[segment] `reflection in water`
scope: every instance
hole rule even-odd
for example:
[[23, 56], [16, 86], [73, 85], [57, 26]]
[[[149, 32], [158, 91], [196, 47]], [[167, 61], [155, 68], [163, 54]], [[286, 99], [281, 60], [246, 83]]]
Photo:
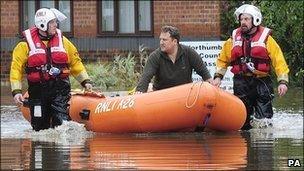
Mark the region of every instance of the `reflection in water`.
[[32, 149], [31, 145], [31, 141], [27, 140], [19, 139], [1, 139], [1, 170], [5, 170], [22, 169], [28, 169], [30, 168], [30, 164], [31, 158], [30, 160], [31, 154], [31, 149]]
[[32, 146], [31, 150], [31, 154], [30, 159], [31, 157], [30, 168], [31, 170], [36, 169], [44, 169], [42, 170], [49, 169], [58, 169], [65, 170], [69, 169], [70, 151], [68, 148], [65, 148], [58, 146], [54, 143], [46, 142], [48, 143], [40, 142], [32, 142], [31, 146]]
[[111, 136], [107, 137], [103, 136], [88, 140], [88, 145], [90, 153], [90, 161], [93, 161], [93, 168], [120, 169], [134, 169], [157, 170], [181, 170], [222, 169], [226, 170], [239, 168], [247, 166], [246, 155], [247, 149], [245, 141], [239, 134], [231, 134], [223, 136], [219, 136], [204, 134], [194, 134], [156, 135], [143, 137], [116, 136], [116, 137]]
[[[19, 169], [26, 169], [24, 170], [32, 169], [30, 170], [39, 169], [49, 169], [53, 170], [57, 169], [64, 170], [69, 169], [70, 157], [70, 152], [69, 148], [64, 148], [59, 146], [54, 143], [48, 142], [36, 142], [29, 139], [4, 139], [6, 140], [1, 140], [1, 170], [5, 170], [12, 169], [14, 170]], [[2, 148], [3, 146], [6, 148]]]
[[256, 135], [248, 131], [242, 131], [242, 136], [246, 139], [248, 147], [247, 157], [248, 163], [246, 169], [251, 170], [272, 170], [273, 164], [273, 143], [274, 141], [270, 139], [261, 141], [257, 141], [254, 136]]
[[262, 129], [257, 127], [249, 131], [229, 133], [208, 132], [202, 133], [175, 133], [153, 134], [125, 134], [121, 135], [109, 134], [95, 134], [84, 129], [84, 125], [73, 122], [67, 122], [55, 129], [49, 129], [38, 132], [32, 131], [30, 124], [24, 119], [18, 109], [12, 106], [1, 106], [1, 170], [24, 169], [40, 169], [59, 170], [78, 169], [82, 170], [93, 169], [117, 169], [174, 170], [213, 170], [217, 169], [226, 170], [232, 169], [245, 170], [289, 170], [287, 163], [287, 159], [300, 159], [302, 167], [290, 169], [303, 169], [303, 111], [289, 112], [291, 111], [276, 111], [274, 117], [271, 121], [274, 127], [264, 128]]
[[[214, 135], [205, 133], [177, 134], [140, 134], [118, 135], [98, 135], [87, 140], [84, 146], [76, 146], [72, 147], [66, 146], [60, 146], [50, 142], [36, 142], [29, 139], [11, 139], [1, 140], [1, 145], [8, 146], [8, 143], [15, 143], [14, 148], [9, 148], [1, 149], [1, 156], [10, 156], [1, 158], [1, 169], [49, 169], [53, 170], [62, 169], [134, 169], [157, 170], [209, 170], [220, 169], [224, 170], [237, 169], [246, 167], [247, 161], [246, 162], [247, 148], [245, 140], [239, 133], [220, 135]], [[9, 160], [9, 158], [16, 158], [16, 160]]]

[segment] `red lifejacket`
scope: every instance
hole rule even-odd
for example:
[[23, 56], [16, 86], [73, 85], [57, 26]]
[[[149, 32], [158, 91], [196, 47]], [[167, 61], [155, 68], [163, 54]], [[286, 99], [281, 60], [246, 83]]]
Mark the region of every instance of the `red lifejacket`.
[[[60, 78], [65, 78], [69, 75], [62, 71], [67, 69], [68, 63], [68, 57], [66, 52], [63, 46], [63, 41], [61, 31], [57, 28], [57, 33], [49, 40], [48, 45], [50, 52], [46, 52], [48, 48], [46, 46], [39, 37], [38, 29], [34, 26], [33, 28], [25, 30], [23, 33], [29, 47], [29, 54], [27, 62], [27, 66], [26, 70], [27, 72], [27, 79], [31, 82], [37, 82], [46, 81], [53, 77], [49, 74], [49, 70], [51, 66], [58, 68], [61, 71]], [[48, 57], [48, 53], [50, 53], [50, 57]]]
[[271, 70], [270, 63], [270, 58], [268, 54], [266, 46], [266, 42], [268, 37], [271, 33], [270, 29], [265, 27], [259, 26], [256, 33], [251, 37], [248, 40], [242, 37], [241, 30], [240, 28], [235, 29], [232, 34], [233, 48], [232, 46], [231, 57], [231, 63], [232, 67], [231, 72], [235, 74], [238, 74], [242, 72], [249, 72], [249, 71], [245, 63], [247, 62], [251, 62], [253, 63], [256, 70], [261, 71], [267, 73]]

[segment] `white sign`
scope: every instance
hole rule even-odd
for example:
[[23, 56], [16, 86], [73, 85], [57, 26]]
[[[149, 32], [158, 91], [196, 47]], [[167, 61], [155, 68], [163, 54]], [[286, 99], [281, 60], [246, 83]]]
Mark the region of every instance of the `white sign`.
[[[223, 45], [224, 41], [191, 41], [187, 42], [180, 42], [180, 43], [190, 47], [195, 50], [198, 53], [205, 63], [212, 77], [213, 77], [216, 69], [216, 59], [218, 58]], [[220, 87], [224, 90], [231, 92], [233, 92], [233, 73], [230, 71], [231, 67], [228, 67], [227, 71], [223, 79]], [[193, 81], [198, 81], [202, 80], [201, 76], [200, 76], [195, 72], [194, 71], [192, 77]]]

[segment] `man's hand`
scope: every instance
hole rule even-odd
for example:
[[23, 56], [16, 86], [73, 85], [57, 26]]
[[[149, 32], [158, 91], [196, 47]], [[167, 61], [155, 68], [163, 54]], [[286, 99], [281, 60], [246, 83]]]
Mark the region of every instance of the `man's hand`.
[[15, 94], [14, 98], [13, 98], [16, 104], [19, 106], [23, 105], [24, 98], [23, 97], [21, 93], [16, 93], [18, 94]]
[[217, 77], [214, 79], [212, 84], [215, 86], [219, 87], [221, 84], [221, 79], [218, 77]]
[[91, 92], [92, 91], [92, 87], [93, 87], [91, 83], [86, 83], [85, 86], [85, 91], [87, 91]]
[[287, 85], [285, 84], [279, 84], [278, 88], [278, 92], [279, 96], [284, 96], [286, 93], [288, 89]]

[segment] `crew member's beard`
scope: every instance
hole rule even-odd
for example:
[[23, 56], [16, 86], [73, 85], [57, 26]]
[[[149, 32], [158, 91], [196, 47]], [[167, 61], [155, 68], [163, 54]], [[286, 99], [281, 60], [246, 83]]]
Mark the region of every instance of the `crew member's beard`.
[[42, 40], [49, 40], [55, 35], [50, 35], [46, 30], [45, 34], [46, 32], [46, 36], [41, 34], [39, 31], [39, 36], [41, 39]]
[[247, 34], [251, 31], [253, 27], [252, 27], [249, 29], [246, 25], [242, 25], [241, 27], [241, 31], [243, 34]]

